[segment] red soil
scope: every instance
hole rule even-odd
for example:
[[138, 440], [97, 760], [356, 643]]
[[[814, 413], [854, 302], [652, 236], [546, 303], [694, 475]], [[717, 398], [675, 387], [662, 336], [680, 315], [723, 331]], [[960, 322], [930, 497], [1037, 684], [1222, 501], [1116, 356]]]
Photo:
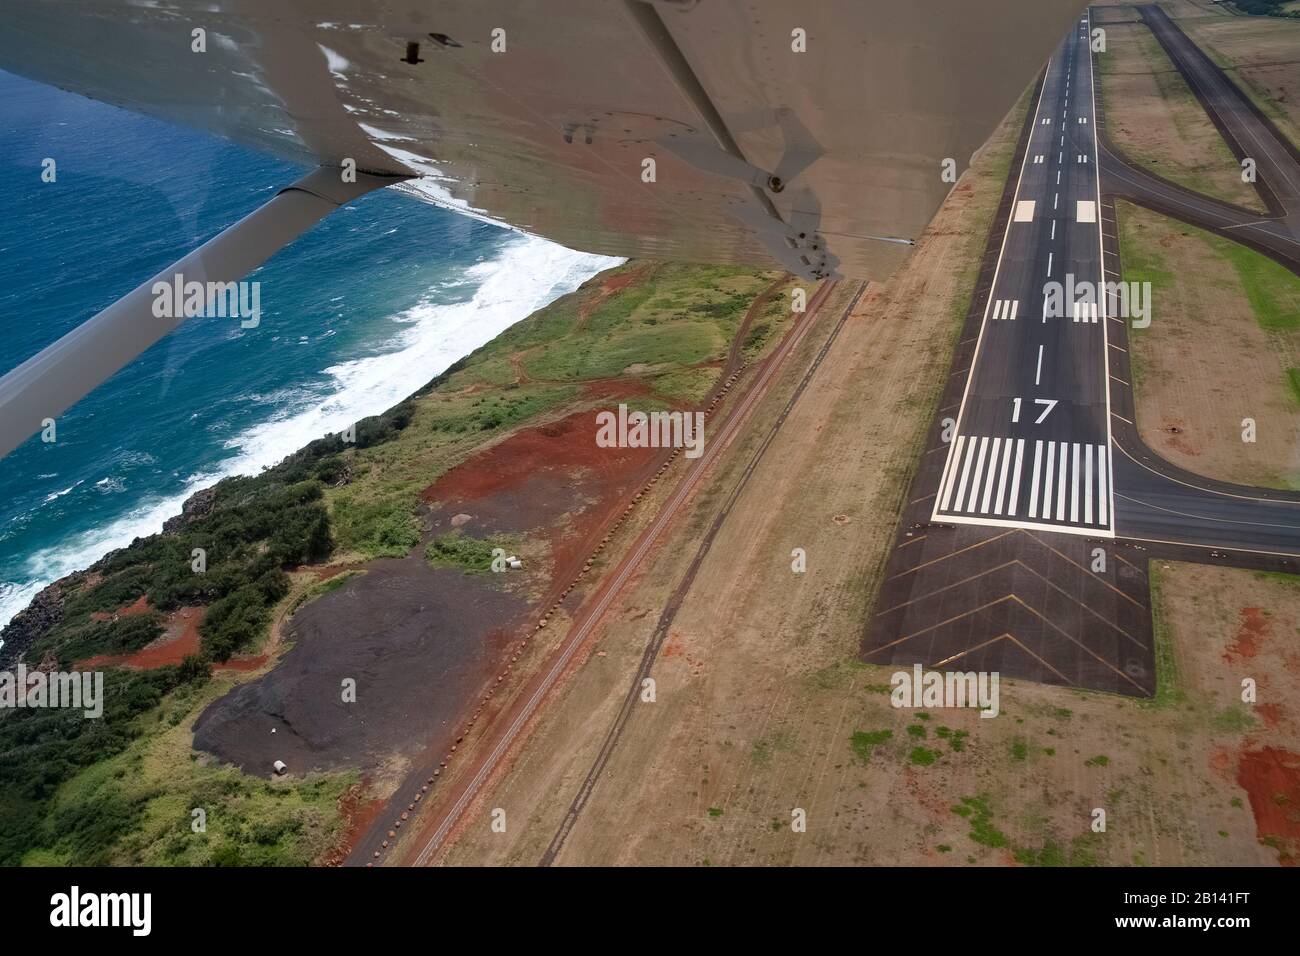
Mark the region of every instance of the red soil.
[[1265, 726], [1270, 729], [1276, 729], [1280, 724], [1283, 714], [1282, 708], [1277, 703], [1262, 703], [1256, 705], [1255, 709], [1261, 718]]
[[[166, 615], [163, 634], [145, 647], [129, 654], [95, 656], [76, 663], [74, 667], [79, 670], [90, 670], [107, 667], [118, 667], [137, 670], [147, 670], [165, 666], [178, 665], [188, 656], [199, 654], [201, 641], [198, 628], [205, 612], [204, 607], [183, 607]], [[215, 670], [239, 671], [255, 670], [267, 662], [265, 655], [253, 657], [235, 657], [222, 664], [213, 664]], [[103, 620], [150, 611], [146, 598], [142, 597], [131, 605], [98, 619]]]
[[1247, 791], [1256, 825], [1257, 837], [1279, 851], [1279, 864], [1294, 867], [1300, 857], [1300, 755], [1278, 748], [1266, 747], [1261, 749], [1241, 753], [1238, 765], [1237, 783]]
[[294, 568], [295, 572], [301, 572], [306, 571], [314, 573], [316, 583], [328, 580], [348, 571], [362, 568], [362, 563], [341, 563], [323, 566], [304, 565]]
[[[98, 655], [76, 664], [77, 669], [92, 669], [104, 667], [122, 667], [141, 670], [179, 664], [186, 656], [198, 653], [200, 642], [198, 626], [205, 610], [200, 607], [182, 607], [166, 616], [164, 634], [143, 648], [130, 654], [116, 655]], [[134, 605], [117, 612], [119, 616], [127, 613], [137, 614], [149, 609], [146, 600], [142, 597]]]
[[582, 328], [591, 312], [613, 294], [643, 278], [650, 266], [643, 266], [630, 270], [625, 273], [609, 277], [603, 280], [600, 292], [580, 305], [577, 328]]
[[214, 670], [243, 672], [256, 670], [265, 664], [268, 658], [265, 654], [248, 657], [233, 656], [224, 663], [214, 664]]
[[1269, 620], [1261, 608], [1255, 607], [1245, 607], [1240, 610], [1241, 622], [1234, 641], [1228, 645], [1223, 656], [1225, 662], [1232, 663], [1241, 658], [1253, 658], [1258, 654], [1260, 642], [1271, 634], [1271, 626]]
[[150, 610], [147, 597], [143, 595], [133, 603], [122, 607], [112, 612], [92, 612], [91, 621], [101, 622], [113, 620], [125, 617], [135, 616], [146, 613]]
[[379, 817], [387, 802], [381, 797], [362, 802], [361, 795], [367, 787], [367, 781], [363, 780], [348, 790], [340, 800], [340, 810], [344, 825], [344, 833], [338, 843], [326, 855], [322, 862], [327, 866], [340, 866], [345, 862], [357, 840], [366, 833]]
[[474, 514], [478, 530], [504, 529], [546, 539], [550, 545], [553, 587], [560, 587], [575, 576], [606, 528], [669, 453], [665, 448], [601, 448], [596, 445], [596, 409], [587, 409], [546, 424], [524, 428], [445, 473], [422, 493], [422, 501], [434, 507], [435, 525], [461, 511]]
[[590, 398], [601, 397], [611, 400], [617, 400], [653, 394], [653, 389], [648, 381], [634, 377], [621, 377], [619, 378], [590, 380], [583, 383], [585, 396]]
[[1231, 780], [1232, 756], [1227, 748], [1218, 747], [1213, 750], [1209, 758], [1209, 764], [1212, 770], [1225, 782]]
[[585, 474], [613, 477], [638, 468], [660, 449], [601, 448], [596, 445], [597, 424], [594, 410], [585, 410], [544, 425], [521, 429], [510, 437], [448, 471], [421, 494], [425, 503], [444, 502], [471, 503], [512, 490], [541, 471], [564, 476], [577, 485]]

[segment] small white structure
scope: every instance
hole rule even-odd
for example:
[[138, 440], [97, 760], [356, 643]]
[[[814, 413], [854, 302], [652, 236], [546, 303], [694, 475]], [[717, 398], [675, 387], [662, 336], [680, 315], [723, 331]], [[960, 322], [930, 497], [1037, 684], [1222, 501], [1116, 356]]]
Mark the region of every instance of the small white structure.
[[517, 570], [522, 568], [522, 562], [516, 555], [511, 555], [506, 558], [507, 568]]
[[273, 764], [273, 769], [277, 775], [283, 775], [287, 770], [287, 766], [283, 761], [276, 759]]

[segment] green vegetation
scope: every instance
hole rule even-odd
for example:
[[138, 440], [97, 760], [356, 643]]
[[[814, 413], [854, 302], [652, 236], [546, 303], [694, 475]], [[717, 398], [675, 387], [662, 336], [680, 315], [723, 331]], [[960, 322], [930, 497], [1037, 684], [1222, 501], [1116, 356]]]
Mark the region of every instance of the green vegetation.
[[1278, 333], [1291, 333], [1300, 331], [1300, 283], [1290, 271], [1273, 260], [1251, 249], [1202, 230], [1197, 230], [1197, 234], [1219, 254], [1231, 262], [1237, 274], [1255, 317], [1260, 326], [1267, 331]]
[[1085, 761], [1085, 766], [1098, 766], [1103, 767], [1109, 765], [1109, 758], [1105, 755], [1097, 755]]
[[870, 732], [858, 731], [853, 734], [851, 740], [851, 746], [855, 754], [863, 763], [867, 763], [875, 747], [885, 743], [892, 738], [892, 730], [886, 729]]
[[1177, 706], [1186, 700], [1180, 685], [1175, 647], [1164, 607], [1164, 599], [1162, 593], [1162, 576], [1159, 568], [1152, 562], [1149, 566], [1149, 572], [1156, 674], [1156, 691], [1151, 700], [1139, 702], [1144, 706], [1162, 709]]
[[[1108, 52], [1095, 58], [1100, 79], [1099, 101], [1111, 114], [1110, 131], [1122, 153], [1138, 167], [1152, 167], [1160, 175], [1198, 193], [1264, 212], [1264, 205], [1250, 186], [1240, 182], [1238, 161], [1221, 137], [1216, 134], [1199, 101], [1154, 34], [1142, 23], [1112, 27]], [[1142, 129], [1151, 121], [1160, 129], [1162, 117], [1182, 141], [1174, 140], [1181, 149], [1170, 149], [1161, 136], [1152, 141], [1132, 130]], [[1160, 100], [1154, 100], [1144, 91], [1135, 96], [1129, 78], [1135, 75], [1150, 76]]]
[[1263, 16], [1295, 17], [1300, 16], [1300, 12], [1284, 10], [1284, 6], [1289, 0], [1232, 0], [1232, 5], [1250, 15]]
[[[132, 653], [160, 636], [165, 613], [187, 606], [203, 606], [200, 653], [181, 665], [141, 672], [106, 671], [104, 718], [88, 720], [66, 709], [0, 712], [0, 864], [305, 864], [319, 857], [338, 834], [340, 798], [357, 780], [347, 773], [270, 781], [211, 764], [192, 750], [191, 726], [197, 710], [228, 690], [234, 677], [211, 678], [211, 667], [263, 639], [277, 604], [289, 595], [289, 569], [344, 556], [351, 560], [408, 555], [422, 539], [417, 514], [423, 492], [441, 475], [507, 429], [587, 400], [583, 380], [630, 370], [648, 383], [644, 403], [695, 401], [706, 394], [751, 301], [778, 276], [733, 268], [637, 263], [613, 271], [528, 317], [387, 412], [357, 423], [354, 442], [329, 435], [256, 476], [226, 479], [193, 499], [170, 532], [139, 540], [64, 583], [59, 615], [22, 653], [27, 662], [56, 659], [62, 667], [94, 655]], [[431, 548], [433, 559], [481, 570], [493, 544], [454, 534], [440, 537]], [[764, 311], [767, 329], [750, 337], [750, 346], [775, 337], [783, 318], [774, 304]], [[298, 605], [345, 584], [341, 574], [303, 592]], [[207, 832], [193, 832], [190, 813], [197, 807], [207, 812]], [[787, 743], [776, 740], [755, 749], [756, 762]], [[144, 597], [147, 605], [121, 613]], [[617, 288], [610, 278], [632, 279]]]
[[474, 538], [456, 530], [437, 537], [426, 548], [425, 557], [430, 563], [454, 566], [470, 573], [490, 572], [492, 564], [494, 550], [499, 548], [509, 554], [518, 549], [518, 543], [509, 537], [500, 535], [485, 539]]
[[992, 812], [985, 797], [962, 797], [960, 804], [952, 808], [953, 812], [967, 819], [970, 825], [969, 837], [973, 842], [992, 848], [1008, 847], [1010, 841], [1004, 834], [992, 825]]
[[[181, 682], [129, 721], [132, 737], [125, 747], [97, 757], [56, 788], [44, 807], [44, 815], [11, 849], [22, 849], [21, 862], [28, 865], [304, 865], [316, 861], [336, 842], [342, 822], [338, 808], [343, 794], [358, 781], [351, 773], [271, 780], [245, 774], [192, 753], [189, 723], [194, 713], [228, 689], [227, 681], [205, 681], [199, 669], [195, 680]], [[141, 676], [155, 678], [162, 670]]]
[[965, 748], [965, 742], [969, 735], [969, 731], [959, 730], [955, 731], [945, 726], [941, 726], [936, 729], [936, 736], [946, 741], [953, 752], [962, 752]]
[[1255, 726], [1255, 719], [1248, 711], [1239, 704], [1233, 704], [1216, 712], [1211, 719], [1211, 725], [1216, 732], [1225, 733], [1243, 733]]
[[937, 752], [928, 748], [922, 747], [916, 747], [911, 750], [909, 754], [909, 760], [911, 764], [922, 766], [929, 766], [935, 763], [939, 756]]
[[[322, 499], [325, 481], [337, 481], [346, 470], [343, 441], [335, 436], [317, 441], [257, 476], [229, 478], [217, 483], [189, 519], [171, 533], [152, 535], [108, 555], [90, 569], [101, 579], [86, 576], [70, 588], [60, 621], [28, 647], [23, 658], [32, 663], [52, 654], [63, 668], [92, 654], [129, 652], [144, 646], [161, 633], [160, 617], [152, 613], [111, 618], [112, 613], [144, 596], [154, 611], [169, 611], [188, 604], [208, 606], [200, 627], [203, 659], [222, 661], [249, 645], [264, 632], [272, 608], [289, 590], [284, 568], [327, 558], [333, 550], [330, 516]], [[357, 425], [355, 447], [362, 448], [392, 440], [409, 422], [413, 411], [406, 403]], [[195, 563], [201, 553], [203, 564], [201, 574]]]
[[139, 808], [105, 793], [88, 795], [75, 813], [46, 814], [59, 787], [84, 768], [124, 750], [143, 731], [139, 716], [157, 707], [164, 695], [185, 683], [202, 684], [207, 678], [207, 668], [189, 661], [182, 667], [166, 667], [142, 673], [107, 670], [104, 677], [102, 717], [86, 718], [82, 710], [66, 708], [14, 709], [0, 717], [0, 834], [0, 866], [17, 865], [26, 851], [34, 847], [63, 846], [70, 859], [89, 865], [105, 862], [96, 856], [132, 828]]
[[[1294, 334], [1300, 333], [1300, 283], [1290, 271], [1266, 256], [1232, 241], [1194, 227], [1180, 224], [1179, 229], [1185, 234], [1194, 236], [1218, 256], [1231, 265], [1258, 325], [1273, 336], [1283, 354], [1291, 354]], [[1118, 210], [1121, 229], [1119, 233], [1124, 280], [1128, 282], [1149, 282], [1154, 289], [1168, 288], [1178, 283], [1178, 278], [1161, 253], [1158, 243], [1149, 237], [1149, 231], [1138, 227], [1132, 207], [1121, 203]], [[1132, 363], [1135, 387], [1139, 387], [1148, 371], [1143, 350], [1137, 347], [1145, 336], [1152, 334], [1152, 327], [1143, 328], [1131, 327], [1129, 334], [1135, 346], [1132, 351]], [[1300, 369], [1287, 368], [1286, 388], [1300, 402]]]

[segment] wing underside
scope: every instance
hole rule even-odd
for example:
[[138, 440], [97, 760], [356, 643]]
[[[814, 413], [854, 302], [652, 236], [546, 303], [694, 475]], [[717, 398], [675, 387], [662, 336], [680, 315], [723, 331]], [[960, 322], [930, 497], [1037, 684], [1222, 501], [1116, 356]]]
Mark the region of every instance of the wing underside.
[[1083, 5], [1077, 0], [887, 0], [440, 0], [436, 2], [352, 2], [8, 0], [0, 7], [0, 67], [110, 103], [218, 134], [305, 165], [338, 166], [351, 159], [363, 171], [420, 177], [407, 187], [429, 199], [591, 251], [628, 256], [784, 266], [799, 274], [883, 278], [902, 261], [953, 185], [944, 160], [959, 174], [1026, 87]]

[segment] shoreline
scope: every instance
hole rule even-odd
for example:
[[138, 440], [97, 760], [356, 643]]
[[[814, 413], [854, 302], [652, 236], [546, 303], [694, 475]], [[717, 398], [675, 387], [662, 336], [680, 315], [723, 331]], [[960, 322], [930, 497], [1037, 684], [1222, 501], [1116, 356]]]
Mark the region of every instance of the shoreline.
[[[505, 242], [495, 256], [465, 271], [458, 282], [474, 283], [474, 294], [459, 303], [436, 305], [424, 299], [392, 316], [395, 328], [383, 352], [330, 365], [317, 374], [329, 375], [337, 390], [323, 399], [312, 399], [307, 383], [298, 386], [304, 392], [291, 414], [250, 426], [221, 443], [233, 453], [214, 467], [199, 470], [185, 479], [178, 493], [144, 496], [100, 528], [68, 532], [60, 541], [18, 559], [19, 567], [36, 567], [27, 580], [10, 582], [12, 593], [0, 596], [0, 610], [7, 605], [13, 610], [7, 621], [0, 615], [0, 641], [10, 642], [4, 631], [49, 588], [95, 566], [112, 553], [163, 530], [167, 521], [181, 514], [187, 501], [228, 478], [254, 475], [289, 458], [312, 441], [360, 419], [383, 414], [428, 386], [430, 382], [511, 327], [622, 260], [570, 250], [540, 238], [521, 233]], [[537, 278], [522, 293], [516, 288], [518, 269], [528, 265]], [[415, 365], [432, 360], [435, 374], [414, 380]], [[443, 348], [445, 342], [459, 343], [454, 354]], [[4, 645], [0, 645], [0, 664], [7, 659]], [[387, 384], [394, 379], [405, 384], [397, 388]], [[268, 454], [267, 447], [286, 449]], [[484, 328], [494, 333], [484, 339]]]

